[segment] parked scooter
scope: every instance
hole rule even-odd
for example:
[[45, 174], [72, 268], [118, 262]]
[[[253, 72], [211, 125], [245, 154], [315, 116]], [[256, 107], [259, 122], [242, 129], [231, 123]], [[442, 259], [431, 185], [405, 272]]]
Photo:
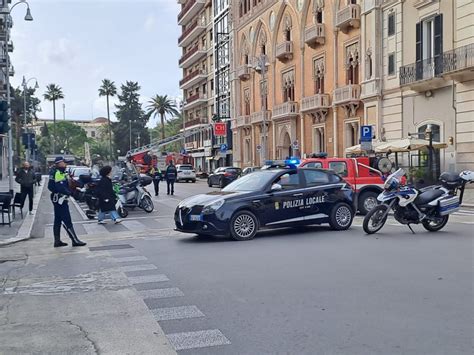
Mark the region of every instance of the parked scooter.
[[378, 196], [377, 200], [382, 203], [372, 209], [365, 217], [363, 223], [363, 229], [368, 234], [372, 234], [377, 232], [382, 229], [386, 222], [390, 211], [393, 210], [395, 219], [402, 224], [406, 224], [414, 234], [411, 224], [417, 224], [421, 223], [426, 230], [433, 232], [441, 230], [448, 223], [449, 215], [459, 210], [463, 197], [466, 184], [474, 182], [474, 171], [464, 171], [459, 174], [451, 173], [445, 173], [441, 174], [440, 179], [441, 185], [436, 185], [427, 187], [421, 190], [408, 186], [401, 186], [400, 182], [405, 173], [403, 169], [399, 169], [386, 179], [384, 186], [384, 191]]
[[146, 176], [139, 176], [134, 179], [131, 183], [126, 184], [121, 187], [119, 194], [119, 198], [121, 202], [123, 207], [135, 209], [134, 208], [138, 207], [149, 213], [153, 212], [154, 208], [153, 202], [150, 194], [145, 187], [146, 186], [152, 183], [152, 177]]

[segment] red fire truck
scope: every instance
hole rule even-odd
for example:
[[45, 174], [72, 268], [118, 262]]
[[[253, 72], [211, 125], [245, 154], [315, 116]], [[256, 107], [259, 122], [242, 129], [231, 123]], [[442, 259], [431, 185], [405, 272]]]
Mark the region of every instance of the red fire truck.
[[324, 153], [319, 154], [315, 154], [311, 157], [306, 159], [301, 162], [300, 166], [321, 168], [334, 170], [342, 177], [353, 187], [357, 194], [359, 212], [364, 215], [377, 204], [377, 196], [382, 192], [384, 183], [383, 176], [389, 173], [392, 167], [392, 164], [389, 159], [385, 157], [371, 158], [367, 157], [347, 158], [330, 158]]

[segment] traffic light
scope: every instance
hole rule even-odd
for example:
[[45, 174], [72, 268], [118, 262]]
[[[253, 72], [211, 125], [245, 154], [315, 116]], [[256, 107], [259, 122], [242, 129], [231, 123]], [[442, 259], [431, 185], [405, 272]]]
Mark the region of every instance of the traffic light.
[[9, 130], [10, 128], [8, 123], [9, 119], [8, 110], [9, 106], [7, 101], [2, 100], [1, 102], [0, 100], [0, 134], [6, 134]]

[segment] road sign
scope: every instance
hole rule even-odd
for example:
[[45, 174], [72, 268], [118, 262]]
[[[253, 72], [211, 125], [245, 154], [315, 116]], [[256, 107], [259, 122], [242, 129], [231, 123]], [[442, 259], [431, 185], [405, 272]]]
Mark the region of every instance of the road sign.
[[225, 153], [228, 149], [228, 148], [227, 144], [221, 144], [220, 148], [220, 152]]
[[292, 143], [292, 147], [294, 150], [298, 150], [299, 148], [299, 143], [297, 140]]
[[262, 150], [262, 146], [260, 144], [256, 146], [256, 150], [259, 152]]
[[360, 133], [361, 139], [360, 137], [361, 142], [371, 142], [373, 138], [373, 127], [369, 125], [364, 125], [366, 126], [361, 126], [361, 130]]
[[227, 134], [227, 124], [225, 123], [214, 123], [214, 135], [217, 136], [226, 136]]

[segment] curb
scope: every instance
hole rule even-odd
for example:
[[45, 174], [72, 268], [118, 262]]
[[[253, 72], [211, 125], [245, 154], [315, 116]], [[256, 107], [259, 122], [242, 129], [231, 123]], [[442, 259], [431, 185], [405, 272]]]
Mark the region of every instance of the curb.
[[35, 212], [34, 216], [27, 214], [23, 221], [23, 222], [17, 233], [18, 234], [14, 237], [3, 240], [0, 241], [0, 247], [8, 246], [9, 245], [30, 239], [31, 237], [31, 233], [37, 213], [39, 203], [42, 195], [46, 181], [43, 177], [42, 182], [40, 187], [35, 195], [33, 202], [33, 209]]

